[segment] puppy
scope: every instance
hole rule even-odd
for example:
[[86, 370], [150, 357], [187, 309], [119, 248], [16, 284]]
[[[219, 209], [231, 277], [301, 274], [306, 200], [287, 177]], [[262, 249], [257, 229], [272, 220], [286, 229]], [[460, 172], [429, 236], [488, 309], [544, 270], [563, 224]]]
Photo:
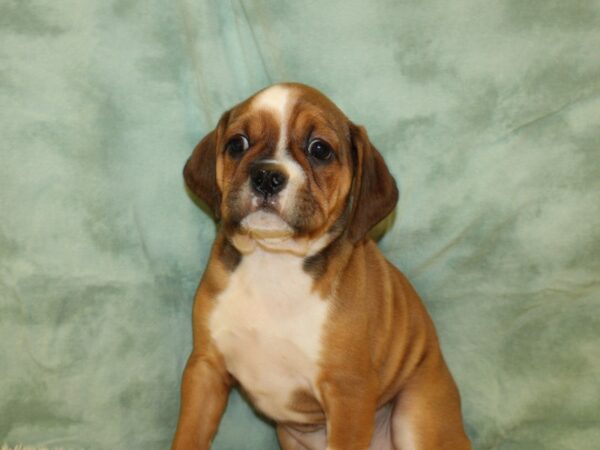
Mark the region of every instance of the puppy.
[[311, 87], [289, 82], [268, 87], [223, 114], [215, 130], [202, 139], [183, 168], [188, 188], [210, 208], [220, 225], [206, 270], [197, 291], [193, 311], [193, 350], [183, 374], [180, 415], [172, 450], [209, 449], [233, 386], [238, 384], [256, 409], [276, 423], [281, 449], [340, 450], [363, 449], [398, 450], [462, 450], [471, 448], [462, 423], [459, 394], [443, 358], [433, 324], [420, 299], [403, 274], [387, 261], [366, 233], [392, 211], [397, 201], [398, 191], [381, 155], [369, 140], [365, 129], [352, 123], [327, 97]]

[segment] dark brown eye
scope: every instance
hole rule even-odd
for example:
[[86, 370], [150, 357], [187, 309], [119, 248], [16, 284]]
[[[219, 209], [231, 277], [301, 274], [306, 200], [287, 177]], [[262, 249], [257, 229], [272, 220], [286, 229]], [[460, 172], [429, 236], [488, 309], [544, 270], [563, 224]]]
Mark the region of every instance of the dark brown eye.
[[245, 136], [241, 135], [236, 135], [230, 139], [226, 146], [226, 150], [232, 157], [236, 158], [241, 156], [249, 147], [249, 141]]
[[309, 144], [307, 151], [310, 156], [320, 161], [325, 161], [329, 160], [333, 156], [333, 152], [330, 146], [325, 142], [319, 139], [313, 139]]

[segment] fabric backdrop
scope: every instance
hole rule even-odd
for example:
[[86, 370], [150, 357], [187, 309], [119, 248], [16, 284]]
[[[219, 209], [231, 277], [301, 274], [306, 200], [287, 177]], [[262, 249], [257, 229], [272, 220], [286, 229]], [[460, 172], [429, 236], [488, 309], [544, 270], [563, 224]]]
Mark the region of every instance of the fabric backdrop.
[[[356, 122], [365, 125], [399, 183], [401, 194], [395, 224], [379, 244], [386, 255], [409, 276], [425, 301], [437, 325], [445, 354], [461, 391], [468, 432], [478, 449], [595, 450], [600, 443], [600, 3], [586, 0], [534, 0], [318, 1], [0, 0], [0, 443], [64, 448], [150, 450], [167, 449], [177, 420], [180, 375], [191, 346], [191, 302], [215, 232], [213, 222], [186, 196], [180, 170], [196, 142], [215, 125], [220, 113], [259, 89], [278, 81], [301, 81], [323, 90]], [[253, 414], [238, 394], [232, 397], [214, 449], [277, 449], [272, 428]]]

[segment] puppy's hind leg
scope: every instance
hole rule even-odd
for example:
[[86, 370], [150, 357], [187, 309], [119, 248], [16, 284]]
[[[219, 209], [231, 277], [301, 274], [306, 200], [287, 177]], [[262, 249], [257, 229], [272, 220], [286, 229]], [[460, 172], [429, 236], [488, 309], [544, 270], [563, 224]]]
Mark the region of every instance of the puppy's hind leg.
[[460, 397], [456, 386], [441, 356], [431, 361], [426, 361], [417, 371], [413, 377], [396, 397], [392, 413], [391, 422], [393, 443], [396, 450], [471, 450], [471, 444], [464, 430], [460, 406]]

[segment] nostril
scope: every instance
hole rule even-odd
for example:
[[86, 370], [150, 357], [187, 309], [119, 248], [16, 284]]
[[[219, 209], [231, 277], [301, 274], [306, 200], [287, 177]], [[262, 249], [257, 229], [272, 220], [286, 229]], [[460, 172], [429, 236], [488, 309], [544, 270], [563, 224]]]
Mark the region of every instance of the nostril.
[[274, 173], [271, 178], [271, 183], [274, 188], [276, 188], [281, 185], [283, 184], [284, 180], [282, 175], [278, 173]]
[[263, 170], [258, 170], [253, 174], [252, 179], [253, 182], [257, 187], [262, 185], [265, 177], [266, 172]]
[[269, 174], [270, 178], [270, 194], [276, 194], [284, 188], [286, 181], [285, 175], [280, 172], [272, 172]]
[[287, 180], [284, 174], [278, 171], [261, 168], [255, 168], [251, 174], [251, 182], [255, 191], [266, 196], [275, 194], [283, 189]]

